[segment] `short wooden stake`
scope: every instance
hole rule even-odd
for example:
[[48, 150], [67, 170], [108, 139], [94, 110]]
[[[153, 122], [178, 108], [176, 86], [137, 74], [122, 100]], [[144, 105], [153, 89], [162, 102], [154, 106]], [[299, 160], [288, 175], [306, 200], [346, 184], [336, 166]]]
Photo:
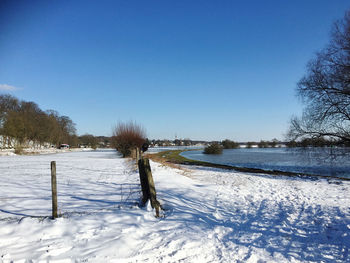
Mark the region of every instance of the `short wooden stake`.
[[148, 181], [150, 195], [151, 205], [156, 211], [156, 217], [159, 217], [159, 213], [160, 203], [157, 201], [156, 196], [156, 191], [154, 182], [152, 174], [151, 169], [149, 162], [149, 159], [146, 158], [145, 165], [145, 169], [147, 177], [147, 181]]
[[142, 202], [143, 206], [149, 199], [151, 201], [151, 205], [156, 211], [156, 217], [159, 217], [160, 203], [157, 201], [156, 196], [156, 191], [150, 166], [148, 158], [144, 158], [139, 160], [138, 164], [139, 166], [139, 170], [141, 186], [143, 195]]
[[51, 163], [51, 181], [52, 199], [52, 217], [53, 219], [58, 217], [57, 208], [57, 189], [56, 172], [56, 163], [57, 162], [53, 161]]

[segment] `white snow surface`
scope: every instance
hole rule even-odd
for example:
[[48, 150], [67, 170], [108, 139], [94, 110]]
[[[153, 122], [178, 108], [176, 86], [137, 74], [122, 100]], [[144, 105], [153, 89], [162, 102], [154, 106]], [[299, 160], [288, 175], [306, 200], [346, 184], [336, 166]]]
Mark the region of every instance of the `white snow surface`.
[[[350, 262], [350, 182], [324, 179], [315, 180], [276, 176], [258, 175], [198, 167], [175, 169], [151, 161], [152, 171], [157, 191], [157, 196], [164, 209], [162, 218], [156, 218], [149, 204], [143, 208], [139, 208], [140, 190], [138, 171], [132, 161], [120, 158], [113, 150], [29, 156], [0, 156], [0, 262], [260, 262]], [[61, 218], [50, 220], [51, 208], [50, 161], [57, 161], [58, 201]]]

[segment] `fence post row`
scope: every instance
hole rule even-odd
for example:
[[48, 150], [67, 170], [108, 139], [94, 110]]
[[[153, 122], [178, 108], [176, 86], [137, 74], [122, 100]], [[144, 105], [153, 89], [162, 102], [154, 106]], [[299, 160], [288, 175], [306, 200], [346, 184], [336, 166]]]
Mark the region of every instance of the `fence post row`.
[[156, 211], [156, 217], [159, 217], [159, 213], [160, 205], [156, 198], [156, 191], [150, 166], [148, 158], [142, 158], [138, 160], [139, 173], [142, 191], [142, 205], [146, 205], [144, 204], [149, 200], [151, 201], [151, 205]]
[[[136, 155], [138, 162], [138, 166], [139, 170], [140, 180], [142, 191], [142, 205], [145, 205], [148, 200], [152, 201], [151, 202], [151, 206], [156, 210], [156, 217], [159, 217], [159, 213], [160, 205], [156, 198], [156, 191], [151, 169], [148, 158], [143, 158], [139, 150], [140, 149], [136, 150]], [[57, 191], [56, 168], [56, 162], [52, 160], [51, 165], [51, 179], [52, 201], [52, 217], [53, 219], [58, 217], [57, 207]]]
[[52, 217], [53, 219], [58, 217], [57, 208], [57, 189], [56, 172], [56, 163], [57, 162], [53, 161], [51, 163], [51, 181], [52, 199]]

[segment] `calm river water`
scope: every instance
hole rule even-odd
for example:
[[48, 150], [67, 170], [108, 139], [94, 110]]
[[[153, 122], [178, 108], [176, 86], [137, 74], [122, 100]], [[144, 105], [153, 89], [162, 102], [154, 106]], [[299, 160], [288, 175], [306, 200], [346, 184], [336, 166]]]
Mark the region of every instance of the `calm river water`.
[[258, 148], [242, 149], [234, 149], [224, 150], [222, 154], [218, 155], [212, 155], [202, 154], [203, 150], [189, 151], [181, 153], [182, 156], [190, 159], [204, 161], [217, 164], [222, 164], [236, 166], [240, 167], [257, 168], [269, 170], [275, 170], [313, 174], [317, 175], [334, 176], [346, 178], [350, 178], [350, 148], [343, 149], [327, 148], [297, 149], [298, 148], [266, 148], [262, 149]]

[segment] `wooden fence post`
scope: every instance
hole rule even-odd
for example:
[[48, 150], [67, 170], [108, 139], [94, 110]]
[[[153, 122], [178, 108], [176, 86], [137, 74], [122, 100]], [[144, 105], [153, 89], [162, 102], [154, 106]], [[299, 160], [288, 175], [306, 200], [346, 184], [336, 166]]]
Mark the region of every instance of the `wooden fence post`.
[[145, 204], [150, 198], [149, 189], [146, 172], [145, 171], [145, 165], [144, 167], [143, 159], [139, 159], [141, 160], [138, 160], [138, 164], [140, 180], [142, 192], [142, 205], [146, 205]]
[[151, 205], [156, 211], [156, 217], [159, 217], [159, 213], [160, 203], [157, 201], [156, 196], [156, 191], [154, 182], [152, 174], [151, 169], [149, 162], [149, 159], [145, 158], [145, 169], [147, 177], [147, 181], [148, 181], [150, 195]]
[[51, 163], [51, 181], [52, 199], [52, 217], [53, 219], [58, 217], [57, 208], [57, 189], [56, 172], [56, 163], [57, 162], [53, 161]]
[[159, 217], [159, 213], [160, 205], [156, 198], [156, 191], [150, 166], [148, 158], [143, 158], [138, 161], [139, 170], [141, 186], [143, 195], [142, 202], [143, 206], [149, 199], [151, 201], [151, 205], [156, 211], [156, 217]]
[[140, 158], [140, 152], [138, 147], [135, 148], [136, 154], [136, 162], [137, 160], [137, 163]]
[[139, 147], [138, 150], [139, 159], [142, 159], [143, 158], [141, 149]]

